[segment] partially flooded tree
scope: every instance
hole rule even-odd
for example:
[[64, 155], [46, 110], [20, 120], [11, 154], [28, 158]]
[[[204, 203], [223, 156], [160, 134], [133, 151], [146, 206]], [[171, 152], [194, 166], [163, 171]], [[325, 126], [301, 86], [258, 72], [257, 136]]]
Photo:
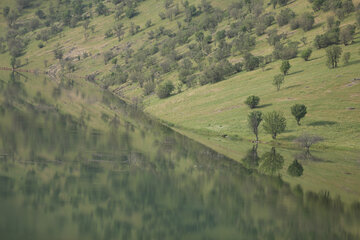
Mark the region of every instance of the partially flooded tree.
[[324, 141], [324, 139], [322, 137], [314, 135], [307, 133], [302, 134], [302, 135], [295, 139], [295, 142], [299, 144], [301, 147], [305, 148], [306, 151], [309, 152], [312, 145], [322, 141]]
[[252, 132], [255, 134], [256, 138], [256, 142], [258, 142], [258, 128], [262, 120], [262, 113], [259, 111], [252, 111], [248, 116], [248, 125]]

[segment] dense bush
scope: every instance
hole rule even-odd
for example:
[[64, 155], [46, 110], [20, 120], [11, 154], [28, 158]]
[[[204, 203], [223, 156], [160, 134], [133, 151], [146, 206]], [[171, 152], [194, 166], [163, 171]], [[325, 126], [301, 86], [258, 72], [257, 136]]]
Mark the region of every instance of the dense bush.
[[325, 48], [329, 46], [334, 44], [338, 44], [340, 40], [339, 39], [339, 32], [340, 32], [339, 28], [334, 28], [324, 33], [326, 34], [317, 35], [314, 40], [314, 46], [319, 49], [321, 48]]
[[301, 52], [301, 57], [306, 61], [308, 61], [312, 53], [312, 49], [310, 48], [308, 48], [304, 50]]
[[156, 93], [160, 99], [169, 97], [174, 89], [174, 86], [172, 82], [168, 80], [168, 81], [163, 82], [158, 85], [156, 89]]
[[301, 164], [296, 160], [294, 160], [292, 164], [288, 167], [288, 174], [294, 177], [300, 177], [303, 173], [303, 168]]
[[247, 53], [244, 57], [244, 66], [247, 71], [251, 71], [259, 67], [260, 61], [258, 57], [251, 55], [253, 54]]
[[249, 108], [253, 109], [254, 108], [259, 104], [260, 100], [260, 98], [258, 96], [252, 95], [248, 97], [244, 103], [249, 106]]
[[291, 19], [295, 17], [295, 14], [291, 9], [287, 8], [282, 10], [281, 10], [279, 14], [276, 17], [277, 22], [279, 26], [283, 26], [289, 23]]

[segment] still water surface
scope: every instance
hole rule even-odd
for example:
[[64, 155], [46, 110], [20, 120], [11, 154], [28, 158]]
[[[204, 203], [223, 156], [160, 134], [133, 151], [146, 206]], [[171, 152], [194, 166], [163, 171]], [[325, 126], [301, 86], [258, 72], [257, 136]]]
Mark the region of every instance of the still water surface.
[[77, 117], [62, 113], [57, 107], [46, 105], [37, 93], [32, 101], [26, 101], [30, 95], [21, 86], [21, 81], [13, 79], [1, 84], [2, 100], [0, 116], [0, 239], [45, 239], [195, 239], [344, 239], [360, 239], [360, 203], [344, 204], [340, 198], [333, 198], [325, 191], [320, 193], [306, 192], [299, 186], [292, 187], [275, 174], [283, 165], [283, 157], [274, 149], [270, 149], [263, 159], [256, 154], [256, 149], [249, 149], [248, 165], [257, 165], [259, 161], [262, 172], [272, 176], [261, 174], [223, 156], [157, 123], [104, 92], [100, 106], [116, 109], [117, 115], [102, 114], [101, 119], [105, 129], [97, 130], [88, 124], [96, 118], [84, 113]]

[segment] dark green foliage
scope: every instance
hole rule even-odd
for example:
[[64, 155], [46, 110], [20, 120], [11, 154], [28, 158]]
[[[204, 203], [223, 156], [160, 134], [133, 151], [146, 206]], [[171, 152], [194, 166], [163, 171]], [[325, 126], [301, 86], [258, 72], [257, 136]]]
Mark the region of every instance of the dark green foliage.
[[114, 59], [114, 55], [113, 52], [109, 50], [109, 51], [104, 52], [103, 55], [105, 66], [113, 57]]
[[291, 66], [288, 60], [284, 60], [283, 62], [282, 60], [282, 63], [280, 67], [280, 71], [284, 74], [282, 75], [287, 75], [288, 71], [290, 70]]
[[262, 120], [262, 113], [259, 111], [254, 111], [250, 113], [249, 112], [248, 119], [248, 125], [251, 131], [255, 134], [256, 138], [256, 141], [258, 141], [258, 128]]
[[64, 52], [64, 51], [60, 45], [58, 44], [54, 50], [53, 51], [55, 59], [61, 60], [63, 58]]
[[356, 27], [353, 25], [348, 25], [342, 28], [341, 29], [339, 34], [339, 38], [340, 42], [344, 44], [345, 46], [352, 43], [355, 32]]
[[170, 81], [167, 81], [160, 83], [156, 89], [156, 93], [160, 99], [169, 97], [174, 89], [174, 86], [172, 82]]
[[298, 48], [299, 42], [290, 42], [286, 45], [279, 43], [275, 44], [273, 53], [274, 59], [290, 60], [290, 59], [298, 57], [297, 56], [298, 52]]
[[312, 29], [315, 21], [314, 15], [308, 12], [306, 13], [304, 13], [298, 18], [300, 29], [301, 27], [304, 31], [308, 31]]
[[113, 36], [114, 34], [112, 29], [108, 29], [105, 33], [104, 39], [105, 38], [109, 38]]
[[346, 66], [349, 62], [351, 55], [351, 53], [349, 52], [345, 52], [347, 53], [344, 53], [343, 57], [343, 61]]
[[148, 28], [152, 26], [152, 22], [149, 18], [149, 21], [148, 19], [145, 25], [147, 29]]
[[298, 177], [302, 176], [303, 172], [303, 168], [301, 164], [296, 160], [294, 160], [292, 164], [289, 166], [287, 171], [289, 175], [290, 175], [294, 177]]
[[289, 8], [287, 8], [282, 10], [281, 10], [279, 14], [276, 17], [277, 22], [279, 26], [283, 26], [289, 23], [291, 19], [293, 19], [295, 17], [295, 13]]
[[10, 7], [6, 6], [3, 8], [3, 16], [6, 18], [8, 15], [10, 11]]
[[213, 64], [204, 70], [203, 75], [200, 79], [200, 84], [203, 85], [209, 83], [215, 83], [223, 80], [225, 77], [230, 75], [234, 73], [234, 70], [231, 64], [226, 60], [223, 60], [216, 64]]
[[104, 16], [108, 15], [109, 11], [107, 7], [105, 6], [103, 2], [102, 2], [98, 3], [98, 4], [96, 8], [96, 10], [95, 10], [98, 15], [106, 15]]
[[239, 52], [242, 53], [246, 53], [250, 51], [255, 47], [256, 43], [256, 39], [248, 33], [239, 33], [237, 37], [232, 41], [232, 49], [233, 53]]
[[301, 57], [306, 61], [308, 61], [312, 53], [312, 49], [310, 48], [308, 48], [304, 50], [301, 52]]
[[156, 86], [154, 82], [153, 81], [149, 81], [145, 83], [143, 87], [143, 92], [145, 96], [152, 94], [155, 90], [155, 86]]
[[277, 34], [277, 30], [275, 29], [272, 30], [267, 33], [268, 37], [267, 39], [268, 43], [272, 46], [276, 46], [275, 45], [280, 42], [280, 40], [281, 40], [286, 38], [285, 34]]
[[14, 69], [16, 68], [16, 64], [17, 60], [16, 57], [12, 56], [10, 60], [10, 64], [13, 70]]
[[249, 106], [250, 109], [252, 109], [256, 107], [259, 103], [260, 102], [260, 98], [257, 96], [251, 95], [253, 96], [250, 96], [246, 99], [245, 104]]
[[248, 53], [244, 56], [244, 66], [247, 71], [251, 71], [259, 67], [260, 61], [259, 57], [253, 56], [252, 54]]
[[274, 111], [264, 114], [263, 121], [264, 119], [263, 127], [265, 131], [271, 135], [273, 139], [276, 139], [277, 135], [285, 131], [286, 127], [286, 120], [283, 113], [281, 113], [283, 112]]
[[279, 74], [275, 76], [274, 75], [273, 84], [275, 87], [276, 85], [277, 91], [279, 91], [281, 86], [284, 82], [284, 76], [283, 74]]
[[340, 40], [339, 41], [339, 37], [340, 29], [337, 27], [328, 31], [324, 34], [320, 35], [317, 35], [314, 40], [314, 44], [316, 48], [320, 49], [321, 48], [325, 48], [329, 46], [334, 44], [338, 44]]
[[125, 12], [126, 17], [130, 18], [128, 19], [132, 18], [137, 15], [137, 12], [135, 8], [133, 7], [128, 7]]
[[291, 113], [294, 117], [295, 118], [298, 125], [300, 125], [300, 120], [305, 117], [305, 116], [307, 113], [307, 107], [303, 104], [296, 104], [291, 107]]
[[18, 9], [22, 10], [23, 9], [31, 7], [33, 2], [35, 1], [33, 0], [16, 0], [17, 5]]
[[326, 49], [327, 60], [327, 64], [329, 68], [336, 68], [337, 66], [342, 53], [342, 51], [341, 47], [337, 46], [331, 46]]
[[38, 44], [38, 48], [43, 48], [44, 46], [45, 45], [41, 42]]
[[37, 17], [38, 15], [38, 18], [43, 20], [44, 18], [45, 20], [46, 16], [44, 12], [40, 9], [38, 9], [35, 13]]

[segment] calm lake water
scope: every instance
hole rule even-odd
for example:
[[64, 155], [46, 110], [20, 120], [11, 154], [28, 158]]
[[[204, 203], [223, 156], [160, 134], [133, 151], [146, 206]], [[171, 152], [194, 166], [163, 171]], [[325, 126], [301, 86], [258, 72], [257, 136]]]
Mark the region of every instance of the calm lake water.
[[[13, 77], [1, 81], [0, 134], [0, 239], [47, 239], [197, 239], [302, 239], [360, 239], [360, 202], [345, 204], [340, 197], [334, 198], [326, 191], [314, 193], [305, 191], [299, 186], [292, 187], [276, 174], [284, 167], [284, 158], [277, 149], [270, 148], [266, 154], [257, 155], [257, 148], [249, 149], [245, 165], [258, 167], [250, 170], [239, 163], [225, 157], [159, 124], [105, 92], [95, 93], [84, 96], [76, 90], [79, 86], [69, 86], [66, 80], [56, 83], [46, 79], [36, 82], [45, 90], [39, 92], [26, 86], [33, 85], [32, 80]], [[62, 110], [69, 104], [68, 109], [74, 108], [67, 99], [75, 100], [77, 96], [88, 104], [82, 104], [81, 115], [74, 116]], [[91, 126], [95, 125], [102, 125], [102, 130]]]

